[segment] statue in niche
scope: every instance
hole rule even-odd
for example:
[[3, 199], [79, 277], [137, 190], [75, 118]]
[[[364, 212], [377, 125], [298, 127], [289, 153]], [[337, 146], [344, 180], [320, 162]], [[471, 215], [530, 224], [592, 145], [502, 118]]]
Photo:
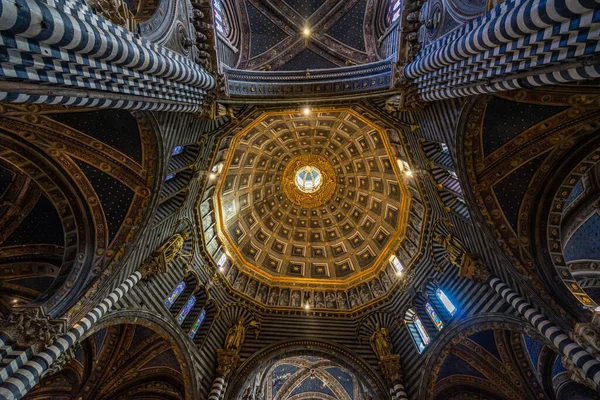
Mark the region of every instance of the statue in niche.
[[371, 295], [368, 290], [367, 286], [364, 284], [360, 286], [359, 287], [359, 292], [363, 302], [366, 302], [372, 299]]
[[351, 307], [353, 308], [358, 306], [360, 304], [360, 300], [357, 293], [356, 289], [352, 289], [349, 293]]
[[295, 289], [292, 293], [291, 298], [291, 305], [296, 307], [300, 307], [301, 305], [301, 299], [300, 301], [301, 296], [300, 291], [296, 290]]
[[236, 320], [236, 324], [228, 330], [227, 335], [225, 341], [224, 349], [228, 351], [232, 351], [239, 352], [245, 337], [246, 329], [244, 325], [245, 321], [245, 317], [240, 317]]
[[419, 234], [414, 228], [409, 225], [407, 228], [407, 235], [410, 240], [415, 243], [418, 243], [419, 241]]
[[227, 275], [227, 280], [230, 282], [234, 282], [237, 276], [237, 268], [236, 268], [232, 266], [228, 272]]
[[258, 286], [258, 282], [256, 280], [252, 279], [251, 279], [246, 289], [246, 292], [248, 296], [253, 297], [256, 295]]
[[265, 303], [267, 299], [267, 291], [268, 289], [266, 285], [262, 284], [261, 284], [257, 294], [256, 298], [263, 303]]
[[338, 308], [342, 309], [346, 309], [348, 308], [347, 303], [347, 301], [345, 293], [341, 291], [340, 291], [338, 292], [337, 293], [337, 298]]
[[380, 280], [387, 291], [391, 287], [391, 283], [386, 273], [385, 272], [381, 272], [380, 276], [379, 274]]
[[279, 297], [279, 289], [277, 288], [273, 288], [271, 291], [269, 299], [269, 304], [272, 305], [277, 305]]
[[174, 235], [158, 249], [155, 251], [162, 253], [166, 263], [170, 262], [182, 255], [182, 250], [185, 242], [189, 237], [189, 233], [186, 231], [181, 231], [183, 232]]
[[242, 274], [240, 274], [236, 280], [235, 284], [234, 285], [234, 289], [236, 289], [242, 291], [244, 288], [246, 284], [248, 278], [246, 275]]
[[378, 279], [374, 279], [370, 284], [371, 285], [371, 289], [375, 297], [379, 297], [384, 295], [385, 294], [380, 284], [377, 280]]
[[325, 308], [324, 300], [322, 292], [315, 292], [315, 308]]
[[392, 346], [389, 339], [389, 333], [388, 329], [381, 327], [379, 323], [376, 323], [376, 328], [370, 338], [370, 343], [373, 350], [377, 356], [380, 361], [392, 355]]
[[228, 331], [225, 339], [224, 350], [230, 352], [237, 354], [240, 350], [244, 341], [247, 329], [254, 329], [257, 338], [260, 331], [260, 323], [255, 321], [251, 321], [247, 324], [245, 324], [245, 318], [241, 316], [237, 318], [235, 325], [231, 327]]
[[327, 292], [326, 295], [326, 304], [327, 308], [334, 309], [336, 308], [336, 300], [335, 296], [333, 292]]
[[289, 304], [289, 289], [286, 289], [282, 290], [279, 301], [279, 304], [282, 306], [288, 306]]
[[189, 238], [189, 234], [186, 230], [173, 235], [162, 245], [152, 253], [149, 259], [144, 263], [140, 269], [143, 278], [146, 279], [154, 275], [165, 272], [167, 269], [167, 265], [176, 259], [184, 255], [182, 252], [185, 241]]

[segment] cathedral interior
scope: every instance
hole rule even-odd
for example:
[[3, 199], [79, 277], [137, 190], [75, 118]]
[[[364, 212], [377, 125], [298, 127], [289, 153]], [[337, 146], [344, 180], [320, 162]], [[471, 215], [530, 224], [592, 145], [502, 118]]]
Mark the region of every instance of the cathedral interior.
[[600, 0], [0, 0], [0, 400], [600, 400]]

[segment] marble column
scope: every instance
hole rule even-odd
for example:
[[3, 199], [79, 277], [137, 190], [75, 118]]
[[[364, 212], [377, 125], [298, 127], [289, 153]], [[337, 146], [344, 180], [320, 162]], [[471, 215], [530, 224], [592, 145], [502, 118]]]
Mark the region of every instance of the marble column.
[[215, 79], [193, 61], [164, 47], [148, 41], [128, 30], [94, 14], [84, 2], [80, 2], [77, 11], [61, 6], [60, 2], [35, 0], [1, 0], [0, 15], [0, 46], [2, 53], [0, 60], [0, 101], [19, 103], [25, 102], [97, 107], [190, 112], [200, 112], [207, 91], [215, 87]]
[[600, 387], [600, 363], [581, 346], [569, 337], [569, 334], [553, 323], [534, 306], [528, 302], [499, 278], [491, 273], [485, 264], [471, 253], [464, 253], [455, 260], [455, 264], [459, 264], [459, 276], [467, 277], [488, 285], [497, 293], [542, 335], [549, 340], [562, 355], [565, 360], [581, 370], [587, 379], [591, 381], [598, 391]]
[[400, 81], [409, 82], [423, 101], [430, 101], [553, 84], [571, 82], [600, 77], [600, 32], [597, 27], [597, 14], [600, 4], [598, 0], [515, 0], [502, 3], [483, 16], [469, 22], [423, 48], [412, 62], [399, 70]]

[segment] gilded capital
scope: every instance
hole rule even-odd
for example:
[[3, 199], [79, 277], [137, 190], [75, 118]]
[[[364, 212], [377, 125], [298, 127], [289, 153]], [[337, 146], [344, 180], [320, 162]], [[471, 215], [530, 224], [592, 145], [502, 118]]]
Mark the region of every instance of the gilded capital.
[[385, 357], [379, 361], [379, 365], [383, 375], [390, 385], [391, 384], [397, 381], [402, 381], [402, 372], [400, 364], [400, 355], [394, 354]]
[[240, 360], [239, 351], [231, 350], [217, 349], [217, 363], [218, 361], [217, 369], [217, 373], [221, 376], [228, 377], [231, 373], [237, 366]]

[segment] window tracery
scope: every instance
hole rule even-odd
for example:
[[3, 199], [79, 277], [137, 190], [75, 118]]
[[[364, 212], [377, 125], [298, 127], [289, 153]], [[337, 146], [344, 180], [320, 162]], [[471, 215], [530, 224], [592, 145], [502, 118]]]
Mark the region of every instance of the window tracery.
[[180, 326], [181, 325], [189, 313], [196, 302], [196, 298], [193, 294], [186, 303], [184, 307], [180, 313], [177, 318], [177, 322]]
[[184, 281], [181, 281], [176, 287], [171, 294], [165, 301], [164, 303], [167, 308], [171, 308], [174, 303], [185, 288], [185, 286], [186, 286]]
[[188, 335], [193, 340], [196, 334], [203, 322], [206, 316], [206, 312], [203, 308], [193, 325]]
[[414, 309], [409, 309], [405, 315], [405, 323], [408, 328], [411, 335], [419, 353], [422, 353], [425, 349], [430, 343], [431, 339], [424, 326], [421, 320], [417, 314]]
[[456, 311], [456, 307], [454, 305], [446, 295], [440, 288], [437, 288], [435, 294], [436, 292], [436, 297], [439, 299], [446, 309], [450, 315], [454, 315]]
[[438, 330], [438, 331], [442, 329], [443, 327], [443, 323], [437, 313], [429, 302], [428, 301], [425, 305], [425, 307], [426, 311], [430, 317], [434, 325]]
[[225, 11], [224, 5], [221, 0], [213, 0], [214, 16], [215, 27], [219, 33], [227, 37], [230, 31], [230, 25], [227, 17]]

